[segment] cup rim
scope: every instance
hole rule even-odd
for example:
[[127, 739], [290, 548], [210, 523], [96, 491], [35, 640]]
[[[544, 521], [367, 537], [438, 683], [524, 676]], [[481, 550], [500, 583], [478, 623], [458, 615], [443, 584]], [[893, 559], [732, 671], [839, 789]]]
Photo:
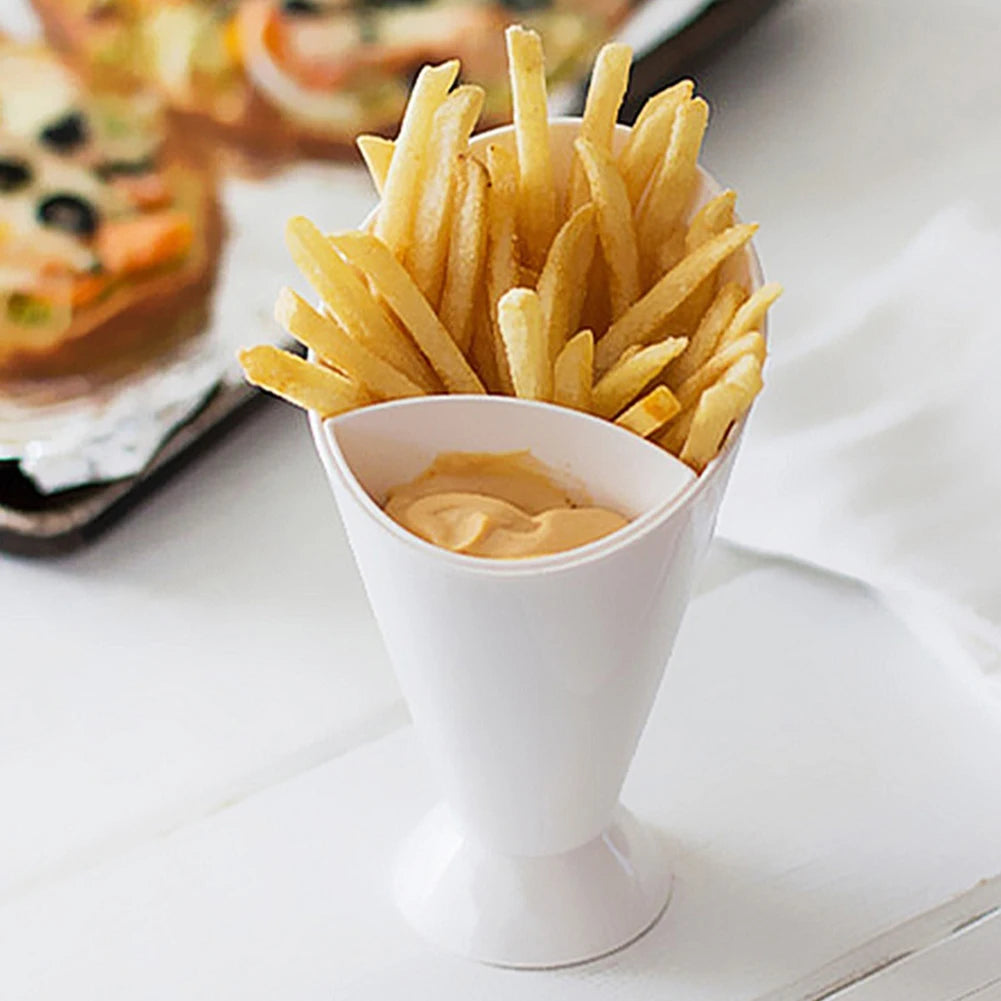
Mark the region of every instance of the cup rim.
[[[322, 420], [312, 411], [308, 416], [315, 445], [323, 458], [329, 458], [328, 468], [333, 468], [349, 493], [365, 514], [405, 545], [435, 559], [453, 564], [457, 569], [489, 576], [529, 576], [570, 570], [610, 556], [643, 539], [683, 508], [691, 505], [719, 474], [723, 452], [679, 492], [632, 520], [620, 529], [590, 543], [559, 553], [512, 560], [504, 560], [453, 552], [422, 539], [389, 517], [355, 477], [342, 472], [350, 467], [337, 441], [334, 427], [341, 416]], [[608, 422], [594, 415], [574, 411], [547, 402], [495, 395], [455, 394], [438, 394], [383, 402], [363, 408], [369, 410], [407, 409], [433, 400], [444, 406], [450, 405], [446, 401], [501, 406], [555, 409], [570, 413], [583, 420]], [[638, 438], [633, 433], [617, 427], [616, 432]], [[644, 439], [639, 439], [646, 448], [659, 448]], [[743, 430], [735, 427], [731, 433]]]
[[[694, 479], [676, 495], [613, 533], [587, 544], [562, 553], [511, 560], [494, 559], [453, 552], [428, 542], [404, 528], [386, 514], [353, 477], [340, 477], [367, 515], [407, 545], [452, 563], [464, 571], [494, 576], [522, 576], [564, 571], [610, 556], [626, 546], [641, 539], [678, 510], [693, 503], [716, 479], [738, 447], [755, 404], [756, 399], [741, 420], [731, 427], [718, 453]], [[490, 399], [537, 407], [557, 407], [551, 403], [495, 394], [482, 397], [472, 394], [435, 394], [368, 405], [365, 409], [399, 407], [430, 399]], [[338, 416], [323, 421], [315, 411], [309, 411], [308, 420], [315, 446], [320, 454], [332, 457], [335, 448], [346, 466], [335, 437], [327, 434], [326, 425], [338, 421]], [[764, 272], [753, 237], [740, 252], [746, 255], [752, 293], [764, 284]], [[513, 134], [514, 124], [507, 124], [473, 135], [469, 146], [479, 146], [495, 137]], [[726, 189], [700, 162], [697, 166], [699, 176], [712, 196]], [[581, 127], [582, 116], [560, 115], [549, 118], [548, 123]], [[361, 223], [361, 229], [369, 225], [379, 208], [377, 203]], [[631, 126], [615, 123], [615, 133], [630, 133]], [[761, 335], [768, 341], [768, 316], [762, 322]], [[582, 417], [605, 420], [594, 415], [577, 412]], [[334, 461], [333, 466], [340, 473], [340, 464]], [[623, 435], [633, 433], [620, 428]], [[650, 448], [659, 447], [646, 440]]]

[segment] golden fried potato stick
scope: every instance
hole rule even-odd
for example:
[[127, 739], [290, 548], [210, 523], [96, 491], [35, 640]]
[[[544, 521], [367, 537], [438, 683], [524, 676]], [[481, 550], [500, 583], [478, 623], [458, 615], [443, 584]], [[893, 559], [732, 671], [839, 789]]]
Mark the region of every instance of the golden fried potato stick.
[[356, 144], [378, 194], [382, 195], [395, 147], [393, 140], [370, 134], [363, 134], [356, 137]]
[[518, 165], [511, 153], [498, 144], [491, 144], [487, 150], [487, 165], [490, 181], [488, 201], [489, 219], [486, 281], [488, 300], [490, 341], [499, 389], [509, 395], [515, 391], [497, 318], [497, 306], [502, 295], [509, 289], [516, 286], [520, 277], [516, 238], [516, 225], [518, 206]]
[[[700, 208], [689, 225], [684, 237], [684, 253], [690, 253], [707, 241], [733, 225], [734, 217], [735, 194], [731, 191], [724, 191]], [[716, 288], [718, 269], [703, 280], [689, 298], [677, 309], [672, 317], [672, 325], [686, 333], [691, 333], [696, 329], [713, 299]], [[662, 259], [658, 264], [662, 275], [674, 262], [667, 267]]]
[[736, 195], [733, 190], [725, 190], [708, 201], [697, 211], [689, 225], [685, 237], [685, 250], [689, 254], [709, 239], [733, 225]]
[[690, 100], [694, 87], [691, 80], [683, 80], [649, 99], [642, 108], [619, 155], [618, 162], [619, 169], [625, 181], [633, 209], [637, 208], [648, 185], [664, 157], [678, 109]]
[[551, 400], [553, 395], [553, 366], [548, 354], [541, 304], [537, 293], [530, 289], [512, 288], [502, 296], [498, 305], [498, 320], [508, 357], [509, 365], [516, 395], [522, 398], [540, 400]]
[[707, 389], [700, 399], [679, 458], [699, 473], [719, 451], [729, 427], [745, 414], [763, 385], [761, 374], [761, 360], [751, 355], [745, 355], [726, 372], [717, 384]]
[[719, 347], [705, 364], [680, 384], [674, 391], [683, 409], [687, 409], [695, 404], [703, 392], [718, 380], [725, 371], [745, 354], [756, 358], [763, 363], [767, 351], [763, 336], [757, 331], [751, 331], [729, 345]]
[[578, 208], [557, 233], [536, 286], [542, 306], [549, 356], [554, 361], [573, 331], [578, 329], [588, 285], [583, 278], [589, 273], [594, 255], [596, 232], [594, 221], [595, 211], [593, 205], [587, 204]]
[[364, 272], [378, 293], [407, 329], [449, 392], [458, 393], [481, 393], [485, 391], [482, 383], [407, 271], [384, 243], [375, 236], [354, 231], [330, 236], [330, 243], [349, 263]]
[[695, 411], [695, 405], [684, 408], [669, 421], [665, 430], [655, 436], [654, 442], [669, 452], [677, 456], [684, 444], [691, 426]]
[[581, 163], [587, 179], [596, 213], [597, 228], [608, 273], [610, 300], [613, 321], [638, 299], [641, 295], [639, 252], [628, 196], [624, 183], [610, 155], [582, 139], [576, 139], [575, 144], [577, 161]]
[[481, 87], [466, 85], [459, 87], [448, 96], [435, 114], [432, 129], [424, 155], [424, 173], [421, 179], [413, 226], [414, 237], [410, 244], [406, 257], [407, 267], [422, 292], [434, 308], [438, 309], [444, 278], [450, 229], [449, 225], [459, 156], [465, 150], [483, 105], [484, 91]]
[[678, 454], [687, 437], [699, 399], [708, 388], [717, 382], [728, 369], [743, 357], [748, 356], [755, 358], [763, 365], [766, 353], [765, 340], [759, 332], [752, 331], [726, 347], [722, 347], [699, 369], [678, 386], [675, 391], [682, 409], [659, 438], [658, 443], [673, 454]]
[[720, 346], [724, 347], [733, 343], [750, 331], [759, 329], [767, 311], [782, 293], [782, 285], [772, 282], [759, 287], [738, 309], [720, 340]]
[[[604, 45], [596, 57], [587, 93], [579, 136], [597, 149], [611, 154], [614, 129], [620, 108], [627, 90], [633, 50], [627, 45], [615, 42]], [[577, 159], [572, 162], [568, 191], [566, 216], [569, 216], [589, 199], [589, 186]]]
[[421, 355], [416, 345], [402, 333], [376, 300], [352, 267], [340, 257], [323, 234], [304, 217], [294, 217], [286, 226], [286, 240], [293, 260], [343, 329], [353, 338], [387, 361], [421, 387], [432, 391], [439, 387], [438, 380]]
[[706, 242], [665, 275], [640, 299], [616, 320], [596, 345], [596, 369], [603, 373], [627, 347], [649, 341], [661, 331], [667, 318], [719, 264], [746, 244], [753, 236], [757, 228], [753, 223], [734, 226]]
[[612, 418], [640, 394], [652, 380], [658, 376], [670, 362], [684, 351], [688, 343], [686, 338], [667, 338], [661, 342], [642, 348], [627, 349], [620, 358], [593, 387], [591, 407], [593, 413], [606, 418]]
[[[676, 226], [662, 239], [660, 245], [652, 255], [655, 261], [653, 274], [658, 278], [672, 269], [685, 258], [685, 230], [680, 226]], [[704, 279], [702, 284], [713, 279], [712, 274], [708, 279]], [[682, 306], [688, 305], [686, 301]]]
[[426, 391], [362, 344], [351, 338], [333, 318], [321, 314], [289, 288], [285, 287], [280, 292], [275, 308], [275, 319], [294, 337], [307, 347], [312, 349], [320, 359], [334, 367], [381, 399], [390, 399], [423, 395]]
[[526, 265], [523, 264], [519, 266], [519, 277], [518, 286], [536, 290], [540, 276], [540, 272]]
[[702, 98], [696, 98], [681, 105], [676, 114], [666, 154], [639, 207], [637, 225], [640, 243], [647, 253], [645, 263], [648, 280], [656, 280], [656, 250], [659, 241], [679, 223], [697, 184], [697, 160], [708, 118], [708, 106]]
[[[486, 303], [486, 294], [481, 290], [478, 300], [477, 308], [473, 315], [472, 341], [467, 353], [473, 367], [483, 382], [489, 393], [504, 395], [513, 395], [513, 386], [510, 390], [505, 388], [498, 370], [497, 343], [504, 351], [503, 342], [496, 324], [496, 307], [491, 315]], [[506, 359], [503, 358], [505, 379], [511, 381]]]
[[594, 340], [591, 330], [583, 330], [567, 341], [557, 355], [553, 367], [553, 400], [558, 404], [586, 412], [590, 412], [593, 374], [593, 360]]
[[650, 437], [681, 410], [680, 405], [676, 398], [666, 386], [658, 385], [631, 406], [615, 419], [616, 424], [643, 437]]
[[427, 139], [430, 134], [435, 114], [444, 101], [459, 72], [459, 60], [452, 60], [437, 66], [426, 66], [422, 68], [412, 89], [395, 144], [395, 149], [386, 178], [381, 203], [375, 225], [375, 233], [399, 259], [404, 259], [413, 238], [412, 228], [419, 186], [425, 161]]
[[488, 175], [485, 167], [472, 157], [464, 157], [459, 172], [459, 183], [456, 190], [456, 206], [452, 213], [447, 262], [439, 312], [442, 321], [461, 350], [468, 354], [473, 336], [473, 312], [477, 304], [485, 271], [488, 227]]
[[611, 309], [609, 295], [608, 270], [602, 253], [596, 252], [593, 257], [590, 270], [586, 275], [583, 306], [579, 323], [579, 327], [590, 329], [594, 332], [596, 345], [611, 326]]
[[362, 387], [343, 375], [307, 361], [271, 345], [260, 345], [239, 352], [239, 360], [247, 381], [307, 410], [313, 410], [325, 419], [373, 402], [371, 395]]
[[540, 270], [557, 228], [556, 195], [554, 185], [549, 129], [544, 58], [539, 35], [535, 32], [513, 24], [505, 32], [508, 56], [518, 168], [518, 230], [522, 240], [525, 263]]
[[740, 306], [747, 296], [743, 288], [735, 282], [727, 282], [717, 293], [689, 341], [688, 347], [670, 366], [666, 374], [666, 383], [671, 387], [676, 387], [690, 376], [706, 362], [716, 349], [724, 333]]

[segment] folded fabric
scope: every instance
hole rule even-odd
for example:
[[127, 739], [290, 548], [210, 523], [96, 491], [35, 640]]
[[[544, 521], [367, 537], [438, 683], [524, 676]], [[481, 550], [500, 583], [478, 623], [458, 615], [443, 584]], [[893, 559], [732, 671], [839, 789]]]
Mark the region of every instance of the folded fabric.
[[937, 615], [948, 624], [964, 653], [986, 669], [1001, 669], [1001, 270], [1001, 237], [983, 227], [973, 206], [959, 205], [934, 218], [887, 268], [838, 296], [838, 305], [812, 329], [773, 338], [764, 391], [755, 409], [720, 519], [720, 534], [742, 545], [807, 561], [863, 580], [887, 591], [921, 622]]

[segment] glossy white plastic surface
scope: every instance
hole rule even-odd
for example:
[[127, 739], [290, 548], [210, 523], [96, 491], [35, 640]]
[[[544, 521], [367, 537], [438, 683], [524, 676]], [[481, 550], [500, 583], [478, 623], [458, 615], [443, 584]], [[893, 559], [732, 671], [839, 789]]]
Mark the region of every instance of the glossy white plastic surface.
[[[515, 966], [554, 966], [593, 958], [628, 943], [649, 926], [667, 903], [669, 863], [634, 823], [625, 831], [613, 825], [620, 790], [654, 698], [711, 531], [734, 449], [698, 480], [677, 459], [613, 424], [566, 409], [508, 398], [455, 396], [407, 400], [366, 408], [313, 428], [363, 580], [405, 697], [449, 809], [416, 834], [398, 868], [397, 891], [402, 912], [429, 940], [475, 959]], [[486, 560], [449, 553], [415, 537], [391, 521], [377, 505], [387, 487], [413, 477], [438, 451], [498, 451], [524, 447], [586, 489], [597, 502], [613, 505], [636, 519], [623, 530], [576, 551], [527, 561]]]
[[[713, 529], [742, 428], [735, 428], [723, 452], [698, 479], [675, 457], [606, 421], [546, 404], [489, 395], [414, 398], [370, 407], [311, 426], [374, 612], [446, 805], [433, 812], [410, 840], [398, 864], [395, 885], [398, 903], [409, 921], [432, 942], [471, 958], [509, 966], [550, 967], [593, 959], [631, 942], [658, 918], [670, 894], [669, 860], [660, 856], [656, 838], [620, 808], [619, 795]], [[380, 511], [386, 490], [417, 475], [442, 451], [503, 451], [525, 449], [602, 503], [635, 519], [624, 530], [572, 552], [525, 561], [484, 560], [445, 552], [409, 534]], [[557, 183], [565, 176], [577, 121], [553, 122]], [[756, 286], [761, 276], [751, 250], [729, 264], [730, 272]], [[475, 140], [511, 142], [508, 129]], [[700, 200], [719, 189], [704, 176]]]

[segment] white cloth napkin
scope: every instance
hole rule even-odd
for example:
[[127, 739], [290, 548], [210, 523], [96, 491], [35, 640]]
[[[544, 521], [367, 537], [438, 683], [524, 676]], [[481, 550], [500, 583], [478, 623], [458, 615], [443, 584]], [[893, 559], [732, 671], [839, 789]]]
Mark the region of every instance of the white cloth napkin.
[[983, 229], [974, 206], [958, 205], [931, 220], [895, 260], [846, 293], [813, 329], [773, 336], [764, 392], [757, 404], [720, 518], [720, 534], [739, 544], [803, 560], [864, 580], [882, 589], [937, 641], [986, 670], [1001, 672], [1001, 236]]

